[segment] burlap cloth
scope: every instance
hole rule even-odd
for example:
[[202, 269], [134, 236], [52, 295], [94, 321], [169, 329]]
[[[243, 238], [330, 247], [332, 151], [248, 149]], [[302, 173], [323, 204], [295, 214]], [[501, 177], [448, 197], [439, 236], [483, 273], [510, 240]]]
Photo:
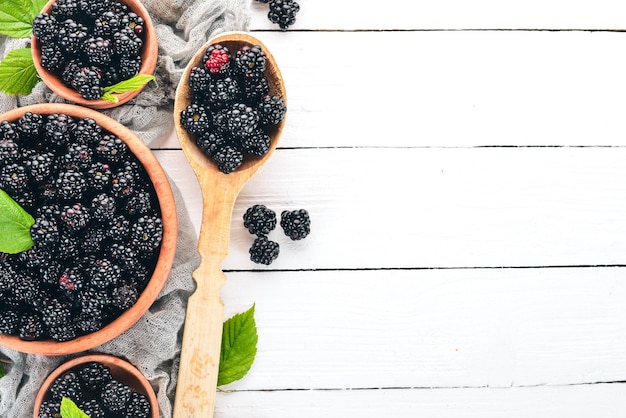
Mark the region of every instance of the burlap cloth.
[[[173, 129], [173, 103], [175, 90], [185, 66], [197, 50], [211, 37], [221, 32], [233, 30], [248, 30], [250, 15], [250, 0], [142, 0], [155, 24], [159, 45], [159, 56], [156, 72], [157, 82], [152, 82], [132, 102], [103, 112], [130, 128], [147, 144], [168, 134]], [[200, 262], [196, 249], [197, 238], [178, 188], [171, 181], [176, 201], [179, 224], [179, 232], [176, 255], [170, 275], [156, 302], [136, 324], [123, 334], [111, 341], [95, 348], [89, 352], [109, 353], [125, 358], [138, 367], [151, 382], [157, 394], [161, 417], [171, 417], [180, 348], [180, 336], [184, 320], [186, 300], [195, 287], [191, 274]], [[14, 363], [7, 368], [7, 375], [0, 379], [0, 417], [15, 418], [32, 417], [35, 396], [41, 384], [52, 370], [65, 360], [76, 355], [51, 357], [24, 354], [0, 346], [0, 355]], [[29, 96], [13, 97], [0, 93], [0, 113], [25, 105], [49, 102], [64, 102], [40, 82]], [[4, 57], [10, 49], [28, 46], [27, 39], [13, 39], [0, 36], [0, 57]]]

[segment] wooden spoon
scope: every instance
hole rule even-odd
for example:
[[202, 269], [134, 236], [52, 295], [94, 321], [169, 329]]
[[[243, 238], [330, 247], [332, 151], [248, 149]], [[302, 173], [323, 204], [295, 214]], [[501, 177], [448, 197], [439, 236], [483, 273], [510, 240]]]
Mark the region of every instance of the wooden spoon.
[[284, 81], [273, 57], [261, 42], [248, 34], [240, 32], [229, 32], [213, 38], [197, 52], [186, 68], [177, 89], [174, 110], [176, 130], [182, 148], [198, 179], [203, 197], [202, 225], [199, 236], [198, 249], [202, 259], [200, 266], [193, 274], [197, 287], [193, 295], [188, 299], [173, 418], [209, 418], [213, 417], [218, 376], [224, 309], [219, 293], [226, 279], [221, 269], [221, 265], [228, 252], [231, 219], [235, 200], [244, 185], [267, 160], [275, 149], [285, 122], [275, 125], [268, 133], [271, 139], [271, 148], [262, 158], [246, 156], [242, 165], [231, 174], [224, 174], [217, 167], [196, 145], [194, 139], [180, 124], [180, 112], [190, 104], [191, 95], [188, 86], [189, 74], [192, 66], [201, 66], [204, 52], [209, 45], [219, 43], [228, 48], [234, 56], [237, 50], [244, 45], [259, 45], [267, 55], [265, 75], [270, 87], [270, 94], [280, 96], [286, 101]]

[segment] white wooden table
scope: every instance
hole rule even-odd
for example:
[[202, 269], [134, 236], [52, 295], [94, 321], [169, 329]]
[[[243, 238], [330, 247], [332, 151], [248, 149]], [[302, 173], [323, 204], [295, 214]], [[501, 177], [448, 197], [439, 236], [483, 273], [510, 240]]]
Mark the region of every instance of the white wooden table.
[[[243, 191], [234, 209], [230, 255], [224, 265], [228, 279], [223, 294], [227, 317], [255, 305], [259, 337], [257, 358], [249, 375], [217, 395], [217, 418], [415, 417], [624, 417], [626, 413], [626, 37], [623, 0], [508, 0], [368, 1], [303, 0], [294, 30], [282, 33], [265, 18], [267, 5], [253, 4], [252, 30], [274, 54], [286, 80], [289, 106], [287, 124], [277, 152]], [[301, 242], [290, 242], [279, 229], [269, 236], [281, 243], [281, 256], [269, 267], [253, 264], [247, 255], [252, 239], [241, 223], [243, 211], [257, 202], [276, 210], [307, 208], [312, 216], [312, 234]], [[199, 229], [202, 196], [174, 133], [155, 144], [155, 153], [182, 191], [195, 227]]]

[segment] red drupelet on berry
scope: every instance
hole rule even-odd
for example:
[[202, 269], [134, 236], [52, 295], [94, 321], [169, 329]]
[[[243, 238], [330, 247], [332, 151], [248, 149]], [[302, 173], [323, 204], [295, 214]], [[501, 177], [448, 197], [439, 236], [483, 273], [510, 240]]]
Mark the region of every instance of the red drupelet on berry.
[[228, 48], [220, 44], [215, 44], [209, 46], [206, 50], [203, 59], [203, 64], [208, 71], [210, 75], [215, 77], [227, 75], [231, 69], [232, 56]]

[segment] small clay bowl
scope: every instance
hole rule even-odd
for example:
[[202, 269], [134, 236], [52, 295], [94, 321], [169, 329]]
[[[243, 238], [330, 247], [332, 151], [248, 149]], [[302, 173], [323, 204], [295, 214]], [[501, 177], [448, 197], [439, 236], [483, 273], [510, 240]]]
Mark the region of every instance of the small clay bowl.
[[[59, 76], [47, 70], [41, 66], [41, 46], [35, 36], [31, 36], [31, 48], [34, 64], [38, 74], [42, 81], [54, 92], [68, 101], [95, 109], [105, 109], [115, 107], [127, 102], [137, 96], [143, 88], [138, 90], [127, 92], [113, 94], [119, 99], [117, 103], [106, 100], [87, 100], [82, 97], [79, 92], [65, 85]], [[144, 19], [144, 42], [141, 54], [142, 60], [142, 64], [138, 74], [153, 75], [154, 73], [158, 56], [158, 43], [155, 30], [149, 14], [143, 5], [140, 0], [116, 0], [130, 7], [131, 11]], [[57, 0], [50, 0], [44, 7], [41, 12], [49, 13], [52, 5]]]
[[69, 341], [41, 340], [27, 341], [13, 335], [0, 334], [0, 345], [22, 352], [43, 355], [66, 355], [88, 350], [109, 341], [127, 330], [145, 313], [155, 300], [163, 287], [169, 275], [175, 254], [178, 229], [178, 225], [174, 197], [166, 175], [162, 167], [150, 149], [128, 128], [98, 111], [75, 105], [50, 103], [21, 107], [0, 115], [0, 121], [15, 121], [28, 112], [46, 115], [57, 113], [66, 114], [76, 118], [93, 118], [103, 129], [121, 138], [145, 168], [156, 192], [163, 226], [163, 234], [158, 258], [153, 272], [145, 288], [134, 305], [98, 331], [78, 337]]
[[43, 383], [36, 397], [33, 417], [37, 418], [42, 403], [50, 397], [48, 391], [55, 379], [64, 373], [73, 369], [77, 369], [86, 364], [92, 362], [98, 362], [108, 366], [114, 379], [129, 386], [135, 391], [144, 395], [148, 398], [151, 406], [151, 418], [159, 418], [159, 412], [157, 399], [153, 389], [150, 383], [142, 373], [134, 366], [130, 363], [120, 358], [111, 355], [103, 354], [89, 354], [74, 358], [62, 364], [51, 373]]

